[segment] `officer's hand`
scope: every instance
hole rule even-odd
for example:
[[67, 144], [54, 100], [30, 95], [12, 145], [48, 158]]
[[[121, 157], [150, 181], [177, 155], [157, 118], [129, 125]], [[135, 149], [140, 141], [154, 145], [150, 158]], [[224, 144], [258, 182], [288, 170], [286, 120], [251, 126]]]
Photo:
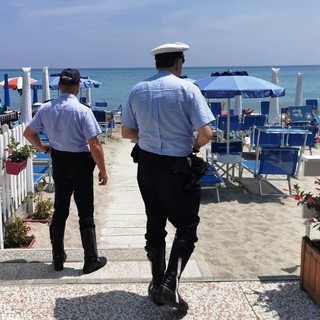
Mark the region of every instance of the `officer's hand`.
[[99, 171], [98, 177], [99, 179], [99, 185], [106, 185], [108, 180], [108, 178], [107, 174], [104, 176], [103, 177]]

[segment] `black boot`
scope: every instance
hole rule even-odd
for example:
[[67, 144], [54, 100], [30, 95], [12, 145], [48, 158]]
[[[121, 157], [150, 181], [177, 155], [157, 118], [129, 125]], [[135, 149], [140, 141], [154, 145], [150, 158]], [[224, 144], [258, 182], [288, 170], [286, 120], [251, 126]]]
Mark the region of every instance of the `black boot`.
[[188, 311], [188, 304], [181, 297], [178, 291], [179, 280], [184, 269], [194, 249], [193, 243], [188, 243], [187, 241], [179, 239], [175, 239], [173, 243], [167, 270], [166, 271], [162, 282], [160, 286], [156, 295], [155, 299], [158, 303], [162, 303], [176, 308], [182, 311]]
[[157, 302], [155, 299], [157, 292], [162, 280], [165, 270], [166, 266], [165, 261], [165, 249], [166, 251], [165, 245], [160, 247], [151, 247], [147, 245], [145, 249], [147, 253], [148, 260], [151, 262], [152, 280], [149, 285], [148, 290], [149, 299], [158, 305], [162, 305], [162, 303]]
[[98, 257], [97, 245], [96, 240], [95, 228], [92, 228], [88, 229], [80, 229], [83, 248], [84, 248], [84, 260], [85, 260], [83, 268], [83, 272], [84, 274], [88, 274], [93, 272], [101, 268], [106, 265], [107, 261], [108, 260], [104, 257]]
[[57, 271], [62, 271], [63, 269], [63, 265], [66, 260], [67, 256], [64, 250], [64, 236], [65, 226], [54, 226], [50, 225], [49, 229], [52, 248], [53, 259], [54, 269]]

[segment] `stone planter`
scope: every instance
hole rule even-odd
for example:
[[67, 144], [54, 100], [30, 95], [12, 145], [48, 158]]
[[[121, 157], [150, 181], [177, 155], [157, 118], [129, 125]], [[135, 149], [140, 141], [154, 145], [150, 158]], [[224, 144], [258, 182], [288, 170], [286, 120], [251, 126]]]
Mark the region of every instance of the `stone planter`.
[[301, 289], [306, 291], [315, 302], [320, 306], [320, 240], [311, 240], [306, 236], [302, 238], [301, 259], [301, 264], [300, 285]]

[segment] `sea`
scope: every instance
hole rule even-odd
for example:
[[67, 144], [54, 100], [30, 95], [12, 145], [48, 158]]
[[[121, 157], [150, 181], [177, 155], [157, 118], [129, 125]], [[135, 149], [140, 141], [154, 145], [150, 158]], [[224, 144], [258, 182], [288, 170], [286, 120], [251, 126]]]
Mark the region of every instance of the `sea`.
[[[233, 71], [246, 71], [249, 75], [263, 79], [272, 82], [272, 68], [280, 68], [279, 77], [279, 86], [285, 87], [285, 96], [279, 98], [280, 108], [295, 105], [295, 101], [298, 73], [302, 73], [302, 80], [303, 102], [306, 99], [320, 99], [320, 65], [297, 66], [252, 66], [202, 67], [184, 67], [182, 75], [191, 80], [198, 80], [208, 76], [215, 72], [223, 72], [229, 69]], [[88, 77], [103, 83], [99, 88], [92, 88], [91, 93], [92, 107], [97, 102], [108, 102], [108, 109], [116, 109], [120, 104], [125, 105], [132, 88], [136, 83], [153, 75], [157, 72], [154, 68], [79, 68], [81, 76]], [[20, 110], [21, 97], [16, 90], [10, 90], [10, 97], [11, 105], [9, 110]], [[243, 108], [253, 108], [255, 113], [260, 113], [260, 103], [261, 99], [243, 99]], [[0, 69], [0, 80], [4, 78], [4, 74], [8, 74], [9, 78], [18, 76], [22, 76], [22, 69]], [[42, 79], [42, 69], [31, 69], [30, 77], [38, 80]], [[51, 98], [57, 98], [60, 92], [57, 90], [51, 90]], [[49, 74], [57, 73], [61, 72], [61, 69], [49, 69]], [[41, 90], [38, 90], [38, 96], [39, 102], [42, 102], [42, 95]], [[78, 97], [85, 97], [85, 88], [79, 93]], [[0, 92], [0, 99], [4, 100], [4, 92]], [[265, 98], [262, 100], [267, 100], [270, 98]]]

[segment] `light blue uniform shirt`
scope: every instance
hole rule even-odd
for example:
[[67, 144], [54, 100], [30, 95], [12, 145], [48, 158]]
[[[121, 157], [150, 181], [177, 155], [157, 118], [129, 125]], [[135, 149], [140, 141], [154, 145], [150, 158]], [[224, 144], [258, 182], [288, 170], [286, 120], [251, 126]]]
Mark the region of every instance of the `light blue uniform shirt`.
[[45, 131], [50, 141], [51, 147], [59, 151], [78, 152], [90, 152], [88, 141], [89, 139], [101, 133], [101, 130], [92, 112], [92, 110], [78, 101], [77, 97], [72, 94], [66, 93], [62, 93], [60, 97], [43, 105], [37, 112], [31, 121], [28, 125], [31, 129], [38, 131]]
[[133, 88], [123, 112], [121, 120], [123, 126], [139, 131], [139, 144], [140, 148], [146, 151], [161, 155], [178, 156], [187, 156], [192, 152], [193, 140], [193, 132], [203, 126], [215, 119], [202, 94], [198, 87], [190, 82], [179, 78], [167, 71], [160, 71], [157, 75], [139, 83]]

